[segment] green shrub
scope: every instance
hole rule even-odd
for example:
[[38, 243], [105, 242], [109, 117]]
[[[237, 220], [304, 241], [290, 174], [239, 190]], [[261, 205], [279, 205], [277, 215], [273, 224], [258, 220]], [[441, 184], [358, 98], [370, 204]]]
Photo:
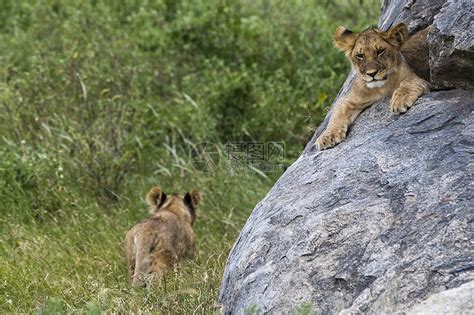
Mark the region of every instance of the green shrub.
[[[231, 168], [225, 155], [227, 143], [232, 141], [285, 142], [286, 156], [279, 162], [287, 166], [299, 155], [315, 127], [320, 123], [350, 68], [343, 56], [332, 47], [332, 33], [339, 24], [358, 29], [374, 23], [380, 3], [376, 1], [319, 1], [301, 0], [281, 1], [251, 0], [141, 1], [130, 0], [116, 1], [5, 0], [0, 2], [0, 158], [0, 225], [3, 235], [0, 239], [0, 308], [1, 312], [78, 313], [118, 312], [208, 313], [218, 311], [214, 305], [227, 254], [251, 211], [284, 170], [265, 172], [252, 164], [243, 171]], [[144, 196], [152, 185], [161, 185], [166, 192], [184, 192], [194, 186], [204, 192], [204, 200], [196, 225], [198, 252], [196, 259], [183, 262], [167, 277], [166, 286], [137, 291], [128, 285], [122, 246], [124, 232], [147, 214]], [[201, 172], [190, 159], [190, 149], [203, 142], [209, 142], [222, 153], [220, 162], [213, 172]]]

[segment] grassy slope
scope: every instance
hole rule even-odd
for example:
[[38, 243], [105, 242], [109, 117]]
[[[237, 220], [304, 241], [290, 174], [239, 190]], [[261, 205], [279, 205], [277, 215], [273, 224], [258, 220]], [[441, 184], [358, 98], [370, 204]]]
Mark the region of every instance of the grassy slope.
[[[9, 0], [0, 2], [0, 231], [0, 312], [116, 312], [211, 313], [227, 255], [240, 229], [255, 205], [271, 187], [280, 173], [234, 172], [223, 161], [214, 173], [205, 173], [194, 170], [187, 156], [193, 144], [208, 141], [225, 151], [226, 141], [285, 141], [287, 150], [285, 164], [294, 160], [310, 135], [311, 129], [319, 123], [345, 77], [349, 66], [331, 44], [331, 33], [340, 23], [357, 29], [375, 23], [379, 1], [364, 1], [363, 9], [357, 9], [359, 1], [165, 1], [101, 1]], [[183, 192], [193, 186], [203, 191], [205, 198], [196, 226], [198, 254], [196, 259], [183, 262], [168, 277], [164, 285], [145, 290], [132, 290], [128, 284], [122, 246], [124, 231], [146, 215], [145, 192], [157, 183], [167, 191]]]

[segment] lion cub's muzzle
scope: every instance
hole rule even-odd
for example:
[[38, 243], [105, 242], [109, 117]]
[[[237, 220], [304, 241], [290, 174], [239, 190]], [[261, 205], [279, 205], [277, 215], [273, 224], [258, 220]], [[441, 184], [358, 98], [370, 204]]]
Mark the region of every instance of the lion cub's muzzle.
[[386, 80], [387, 78], [387, 72], [386, 70], [374, 69], [370, 69], [372, 70], [367, 70], [363, 76], [364, 81], [365, 81], [368, 83], [373, 81], [377, 81]]
[[362, 75], [362, 79], [365, 81], [368, 88], [376, 88], [381, 87], [385, 84], [387, 77], [387, 71], [379, 68], [371, 68], [366, 70], [364, 74]]
[[368, 88], [377, 88], [381, 87], [385, 84], [387, 77], [387, 71], [372, 70], [368, 70], [363, 76], [363, 80], [365, 81]]

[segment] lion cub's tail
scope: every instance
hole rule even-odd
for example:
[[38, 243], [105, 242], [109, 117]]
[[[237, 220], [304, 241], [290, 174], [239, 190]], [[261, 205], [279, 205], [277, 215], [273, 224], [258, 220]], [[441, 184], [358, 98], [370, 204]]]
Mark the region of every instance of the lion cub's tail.
[[166, 258], [166, 255], [161, 251], [152, 252], [152, 248], [159, 245], [153, 243], [147, 242], [143, 242], [142, 240], [138, 240], [135, 245], [136, 247], [135, 265], [135, 269], [134, 273], [132, 277], [132, 285], [136, 287], [146, 287], [149, 282], [154, 279], [163, 277], [164, 273], [168, 269], [170, 264]]
[[142, 240], [136, 240], [135, 243], [136, 252], [135, 261], [135, 268], [134, 273], [132, 277], [132, 285], [136, 287], [142, 287], [146, 286], [145, 277], [148, 269], [148, 265], [145, 259], [148, 254], [150, 250], [150, 246], [147, 246], [147, 244], [143, 244]]

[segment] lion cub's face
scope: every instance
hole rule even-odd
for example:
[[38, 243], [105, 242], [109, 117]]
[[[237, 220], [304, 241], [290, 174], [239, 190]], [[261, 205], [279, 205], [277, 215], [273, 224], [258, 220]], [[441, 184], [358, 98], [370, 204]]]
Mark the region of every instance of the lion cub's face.
[[407, 27], [403, 22], [386, 32], [376, 29], [369, 29], [359, 33], [352, 32], [341, 26], [336, 31], [334, 40], [335, 46], [345, 52], [347, 56], [351, 61], [353, 67], [362, 80], [365, 81], [368, 88], [374, 88], [383, 86], [390, 75], [394, 73], [401, 60], [400, 48], [407, 37]]

